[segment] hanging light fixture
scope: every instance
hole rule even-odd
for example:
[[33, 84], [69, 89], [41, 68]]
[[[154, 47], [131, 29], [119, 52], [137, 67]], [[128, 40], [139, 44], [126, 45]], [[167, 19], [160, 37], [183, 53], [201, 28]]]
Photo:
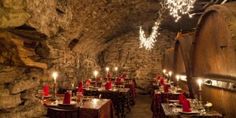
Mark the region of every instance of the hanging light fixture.
[[197, 0], [166, 0], [165, 3], [165, 5], [169, 11], [170, 15], [174, 17], [175, 18], [175, 22], [179, 22], [178, 21], [181, 17], [183, 15], [188, 14], [188, 15], [191, 19], [192, 15], [193, 14], [188, 13], [190, 12], [193, 7], [194, 9], [194, 5], [196, 1]]
[[143, 47], [148, 50], [151, 50], [153, 48], [154, 44], [155, 43], [157, 38], [160, 33], [158, 31], [160, 23], [161, 22], [155, 22], [154, 26], [152, 27], [152, 31], [149, 37], [146, 37], [145, 33], [141, 26], [140, 25], [139, 35], [140, 33], [139, 37], [140, 43], [140, 48], [144, 48]]
[[175, 18], [175, 22], [178, 22], [182, 15], [187, 14], [190, 16], [188, 17], [192, 17], [192, 14], [189, 13], [192, 8], [194, 7], [194, 2], [195, 4], [196, 0], [164, 0], [160, 3], [161, 7], [159, 11], [159, 16], [157, 20], [152, 28], [152, 32], [151, 32], [150, 36], [146, 36], [144, 31], [142, 27], [140, 26], [139, 32], [140, 48], [144, 48], [143, 47], [148, 50], [150, 50], [152, 49], [154, 45], [157, 40], [158, 36], [160, 35], [159, 31], [161, 22], [163, 19], [163, 14], [164, 14], [166, 9], [170, 9], [169, 10], [170, 15], [174, 17]]

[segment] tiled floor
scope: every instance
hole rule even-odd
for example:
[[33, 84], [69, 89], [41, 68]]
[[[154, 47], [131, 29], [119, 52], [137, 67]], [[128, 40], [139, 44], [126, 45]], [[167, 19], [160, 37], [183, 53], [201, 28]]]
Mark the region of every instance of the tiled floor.
[[127, 117], [125, 118], [152, 118], [152, 113], [150, 109], [151, 101], [151, 96], [149, 95], [140, 95], [138, 94], [136, 98], [136, 103], [134, 107], [133, 105], [131, 112], [127, 114]]

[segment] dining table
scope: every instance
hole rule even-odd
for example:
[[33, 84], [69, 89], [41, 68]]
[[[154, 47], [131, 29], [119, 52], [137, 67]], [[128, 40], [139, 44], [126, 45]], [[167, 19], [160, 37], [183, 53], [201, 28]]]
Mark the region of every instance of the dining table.
[[80, 102], [76, 101], [74, 97], [73, 98], [70, 104], [63, 104], [63, 95], [59, 95], [58, 94], [57, 99], [58, 100], [50, 99], [51, 98], [43, 100], [43, 103], [44, 105], [47, 109], [47, 117], [52, 118], [113, 118], [113, 110], [112, 101], [109, 99], [101, 99], [88, 97], [84, 97]]
[[151, 110], [153, 113], [153, 118], [162, 118], [163, 114], [163, 112], [161, 108], [161, 103], [165, 103], [169, 101], [167, 100], [177, 100], [179, 95], [181, 94], [180, 90], [177, 90], [177, 87], [174, 91], [173, 89], [168, 91], [169, 92], [164, 92], [162, 89], [154, 90], [154, 93], [152, 97]]
[[103, 87], [86, 87], [88, 88], [84, 88], [84, 95], [87, 96], [97, 96], [101, 98], [110, 99], [111, 99], [112, 103], [115, 110], [115, 115], [119, 118], [123, 118], [125, 117], [127, 113], [131, 111], [131, 102], [130, 98], [131, 92], [129, 88], [113, 88], [108, 90]]
[[[131, 105], [135, 105], [136, 91], [136, 83], [135, 79], [127, 78], [123, 80], [124, 81], [117, 84], [116, 82], [116, 78], [111, 78], [110, 80], [112, 81], [113, 85], [118, 87], [120, 88], [124, 87], [122, 88], [129, 88], [130, 90], [130, 97], [129, 99], [131, 103]], [[93, 80], [92, 82], [91, 80], [91, 86], [103, 87], [101, 86], [103, 86], [103, 82], [99, 81], [97, 81]]]
[[163, 103], [161, 104], [162, 108], [164, 114], [163, 114], [162, 118], [222, 118], [223, 116], [222, 114], [218, 112], [213, 110], [209, 110], [201, 109], [202, 110], [196, 109], [192, 109], [192, 111], [190, 112], [184, 112], [182, 111], [182, 107], [180, 106], [177, 107], [175, 106], [171, 103]]

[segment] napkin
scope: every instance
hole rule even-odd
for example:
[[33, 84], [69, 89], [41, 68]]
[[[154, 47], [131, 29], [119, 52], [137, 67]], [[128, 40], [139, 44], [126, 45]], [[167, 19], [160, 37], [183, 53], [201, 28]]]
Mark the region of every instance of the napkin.
[[105, 87], [106, 90], [108, 90], [112, 88], [112, 83], [113, 82], [110, 81], [106, 82]]
[[101, 79], [103, 78], [100, 77], [96, 78], [97, 83], [98, 82], [103, 80]]
[[128, 78], [127, 77], [127, 75], [126, 74], [122, 74], [120, 77], [124, 79]]
[[71, 96], [69, 92], [66, 92], [64, 95], [63, 105], [64, 104], [70, 104], [71, 98]]
[[170, 85], [166, 84], [164, 84], [164, 91], [165, 93], [169, 92]]
[[190, 104], [189, 100], [186, 99], [182, 101], [182, 108], [183, 112], [191, 112]]
[[87, 79], [85, 83], [86, 85], [88, 88], [91, 84], [91, 79], [88, 79], [88, 81]]
[[43, 96], [49, 96], [49, 85], [47, 84], [46, 83], [43, 87]]
[[161, 77], [161, 75], [157, 74], [155, 78], [157, 79], [155, 80], [159, 80]]
[[124, 82], [124, 78], [118, 77], [116, 80], [116, 84], [119, 85], [123, 83]]
[[178, 98], [179, 99], [179, 103], [182, 104], [184, 100], [187, 100], [184, 94], [182, 93], [181, 93]]
[[162, 76], [159, 80], [159, 84], [162, 85], [164, 85], [165, 84], [164, 79]]
[[77, 92], [79, 92], [83, 93], [83, 83], [81, 82], [79, 82]]

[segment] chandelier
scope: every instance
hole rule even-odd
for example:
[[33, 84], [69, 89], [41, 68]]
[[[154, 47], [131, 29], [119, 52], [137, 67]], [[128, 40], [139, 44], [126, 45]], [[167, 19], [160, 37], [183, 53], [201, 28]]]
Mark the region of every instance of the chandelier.
[[166, 0], [165, 3], [166, 6], [169, 11], [170, 15], [174, 17], [175, 18], [175, 22], [179, 22], [178, 21], [181, 17], [183, 15], [188, 14], [188, 15], [191, 19], [192, 15], [190, 14], [189, 13], [194, 6], [194, 5], [196, 1], [197, 0]]
[[146, 37], [145, 33], [141, 26], [140, 25], [139, 35], [140, 33], [139, 37], [140, 43], [140, 48], [144, 48], [143, 47], [148, 50], [151, 50], [153, 48], [154, 44], [155, 43], [157, 38], [160, 33], [158, 31], [160, 23], [161, 22], [155, 22], [154, 26], [152, 27], [152, 31], [149, 37]]
[[178, 22], [182, 15], [189, 14], [187, 15], [191, 18], [192, 16], [193, 15], [189, 13], [194, 6], [194, 2], [195, 4], [196, 0], [164, 0], [159, 4], [161, 5], [161, 9], [159, 11], [159, 16], [157, 20], [152, 28], [152, 32], [151, 32], [150, 36], [147, 37], [142, 27], [140, 26], [139, 32], [140, 48], [142, 48], [144, 47], [145, 49], [150, 50], [152, 49], [154, 45], [157, 40], [158, 35], [160, 35], [159, 30], [160, 25], [162, 20], [163, 20], [163, 14], [164, 14], [166, 9], [168, 9], [171, 16], [175, 18], [175, 22]]

